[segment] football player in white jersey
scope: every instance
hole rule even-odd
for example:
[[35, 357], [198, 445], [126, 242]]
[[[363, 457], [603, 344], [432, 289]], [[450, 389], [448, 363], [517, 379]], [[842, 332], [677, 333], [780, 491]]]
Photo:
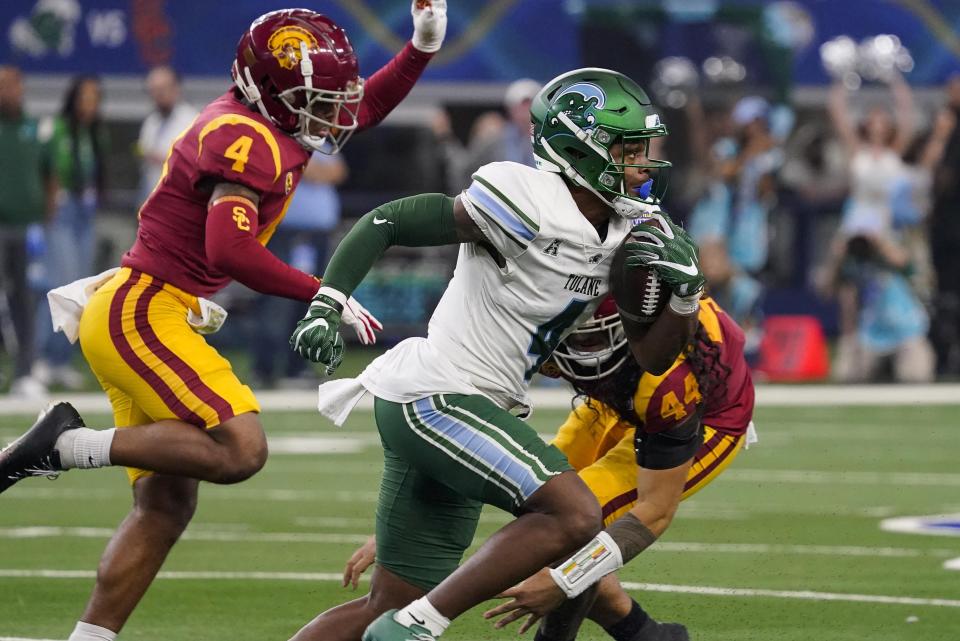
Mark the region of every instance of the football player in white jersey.
[[[688, 266], [671, 262], [676, 250], [668, 221], [657, 229], [634, 221], [656, 211], [668, 163], [647, 158], [650, 138], [667, 135], [642, 88], [622, 74], [602, 69], [580, 69], [551, 80], [535, 98], [530, 110], [537, 169], [514, 163], [493, 163], [478, 170], [470, 187], [454, 199], [438, 193], [414, 196], [383, 205], [361, 218], [337, 248], [325, 273], [323, 285], [291, 337], [292, 348], [333, 372], [342, 359], [343, 343], [338, 331], [344, 302], [385, 249], [392, 245], [421, 246], [461, 243], [455, 274], [431, 319], [427, 337], [407, 339], [371, 363], [357, 379], [334, 380], [320, 387], [320, 412], [340, 423], [366, 392], [375, 396], [375, 418], [384, 448], [385, 462], [376, 519], [377, 564], [369, 595], [320, 614], [293, 638], [298, 641], [368, 641], [434, 641], [455, 617], [602, 535], [598, 502], [555, 447], [545, 444], [520, 417], [528, 414], [527, 383], [567, 333], [590, 317], [607, 292], [612, 255], [634, 228], [635, 241], [627, 245], [626, 265], [675, 265], [664, 280], [674, 292], [668, 309], [630, 349], [647, 372], [666, 369], [693, 334], [703, 279], [694, 255]], [[492, 504], [517, 516], [458, 569], [464, 551], [471, 543], [483, 503]]]

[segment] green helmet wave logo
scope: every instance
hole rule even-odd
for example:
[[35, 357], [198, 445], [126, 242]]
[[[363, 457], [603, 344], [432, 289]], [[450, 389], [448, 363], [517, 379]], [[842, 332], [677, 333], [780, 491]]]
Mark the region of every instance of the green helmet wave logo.
[[[577, 83], [567, 88], [555, 97], [557, 101], [567, 101], [570, 107], [564, 112], [575, 118], [574, 122], [585, 128], [592, 128], [596, 121], [596, 109], [603, 109], [606, 97], [602, 89], [596, 85], [589, 83]], [[582, 124], [576, 120], [583, 120]]]
[[[661, 122], [645, 92], [634, 82], [622, 74], [607, 69], [587, 68], [571, 71], [550, 81], [534, 99], [531, 105], [532, 134], [535, 157], [538, 169], [560, 173], [576, 185], [590, 190], [622, 216], [633, 218], [657, 210], [666, 188], [666, 170], [671, 163], [648, 158], [650, 139], [667, 135], [667, 129]], [[645, 177], [642, 186], [634, 184]]]

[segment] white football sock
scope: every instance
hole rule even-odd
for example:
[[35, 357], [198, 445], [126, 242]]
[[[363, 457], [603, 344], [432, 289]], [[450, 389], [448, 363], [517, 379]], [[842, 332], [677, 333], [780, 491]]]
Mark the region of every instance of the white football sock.
[[396, 621], [406, 626], [417, 624], [424, 626], [435, 636], [440, 636], [450, 624], [450, 620], [443, 616], [428, 600], [426, 596], [414, 601], [394, 615]]
[[102, 627], [80, 621], [78, 621], [74, 630], [69, 637], [67, 641], [116, 641], [117, 633]]
[[65, 469], [79, 468], [86, 469], [110, 466], [110, 450], [116, 429], [96, 430], [88, 428], [77, 428], [64, 431], [58, 438], [54, 448], [59, 451], [61, 466]]

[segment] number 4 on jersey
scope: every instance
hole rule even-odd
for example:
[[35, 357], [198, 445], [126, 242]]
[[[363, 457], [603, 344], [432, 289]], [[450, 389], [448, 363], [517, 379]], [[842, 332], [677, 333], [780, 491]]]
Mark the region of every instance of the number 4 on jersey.
[[687, 410], [684, 408], [692, 403], [698, 403], [701, 399], [701, 395], [699, 391], [695, 375], [691, 372], [686, 375], [684, 382], [684, 398], [682, 404], [679, 400], [676, 394], [672, 391], [667, 392], [662, 399], [660, 413], [662, 418], [672, 418], [679, 422], [687, 416]]
[[536, 332], [531, 338], [531, 342], [527, 355], [535, 358], [532, 365], [525, 373], [525, 381], [529, 381], [556, 348], [565, 332], [582, 313], [587, 305], [587, 301], [572, 300], [563, 311], [538, 327]]
[[249, 155], [253, 140], [251, 137], [243, 135], [237, 138], [224, 152], [225, 157], [235, 161], [230, 169], [242, 174], [249, 159]]

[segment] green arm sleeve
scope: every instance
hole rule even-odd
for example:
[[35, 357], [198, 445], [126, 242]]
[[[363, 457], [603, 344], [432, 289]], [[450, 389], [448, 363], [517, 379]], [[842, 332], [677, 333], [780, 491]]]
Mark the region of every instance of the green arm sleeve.
[[458, 243], [454, 217], [454, 198], [440, 193], [419, 195], [400, 199], [383, 205], [362, 216], [337, 247], [323, 276], [323, 285], [331, 287], [349, 296], [388, 247], [396, 245], [414, 247], [447, 245]]

